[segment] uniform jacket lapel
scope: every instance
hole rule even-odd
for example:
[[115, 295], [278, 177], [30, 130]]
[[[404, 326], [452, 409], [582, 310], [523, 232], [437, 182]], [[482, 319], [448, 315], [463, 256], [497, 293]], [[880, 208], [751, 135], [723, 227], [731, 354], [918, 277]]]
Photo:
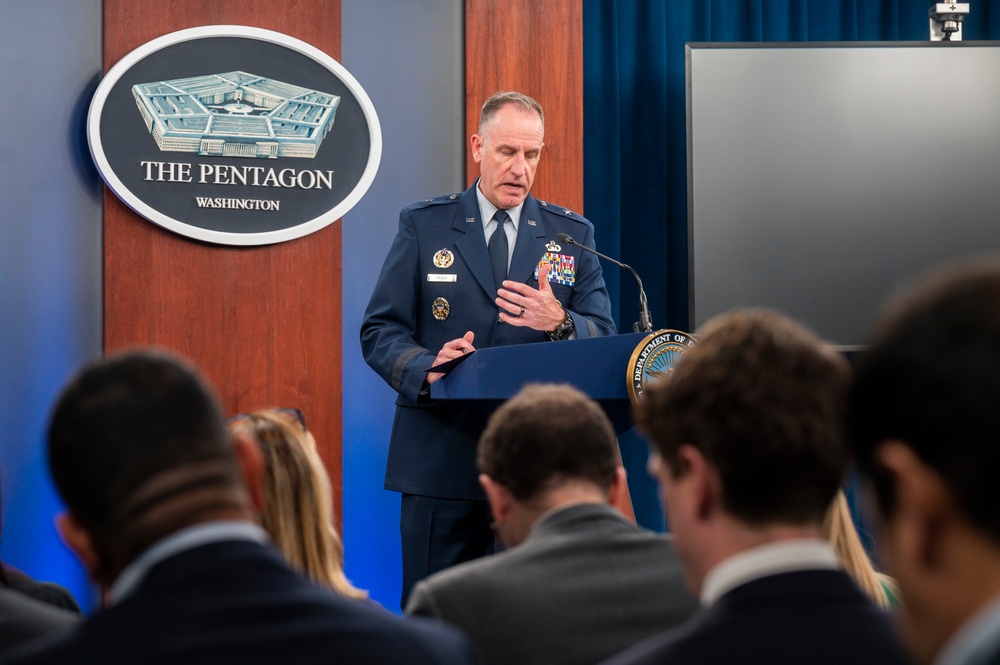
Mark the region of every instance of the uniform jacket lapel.
[[[496, 297], [496, 290], [493, 284], [493, 278], [490, 260], [483, 231], [483, 225], [480, 215], [477, 197], [475, 191], [476, 183], [461, 195], [453, 226], [460, 235], [454, 244], [477, 281], [491, 299]], [[466, 221], [473, 218], [474, 222]]]
[[541, 220], [541, 215], [538, 203], [532, 196], [528, 195], [523, 206], [518, 227], [517, 239], [508, 274], [510, 280], [531, 284], [534, 279], [534, 272], [545, 251], [545, 244], [546, 232]]

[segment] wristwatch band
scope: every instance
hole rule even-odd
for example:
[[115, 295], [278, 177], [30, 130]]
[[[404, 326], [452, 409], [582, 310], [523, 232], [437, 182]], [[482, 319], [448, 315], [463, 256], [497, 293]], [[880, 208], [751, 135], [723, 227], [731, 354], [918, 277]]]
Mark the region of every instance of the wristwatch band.
[[552, 331], [546, 333], [550, 339], [559, 341], [568, 339], [575, 330], [575, 325], [571, 316], [567, 312], [565, 315], [564, 321]]

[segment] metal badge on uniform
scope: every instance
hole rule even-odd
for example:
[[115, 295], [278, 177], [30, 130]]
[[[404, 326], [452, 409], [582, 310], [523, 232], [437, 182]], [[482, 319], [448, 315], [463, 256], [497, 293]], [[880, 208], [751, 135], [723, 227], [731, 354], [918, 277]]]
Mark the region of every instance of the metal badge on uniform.
[[450, 273], [446, 274], [440, 273], [427, 273], [427, 282], [438, 283], [453, 283], [457, 282], [457, 274]]
[[527, 222], [528, 225], [533, 227], [537, 226], [537, 222], [534, 220], [528, 219]]
[[562, 248], [554, 241], [550, 241], [545, 247], [548, 252], [560, 252]]
[[436, 267], [444, 269], [449, 267], [453, 264], [454, 256], [452, 252], [445, 248], [435, 253], [433, 258], [433, 262]]
[[575, 286], [575, 256], [560, 254], [553, 252], [547, 252], [541, 259], [533, 275], [537, 282], [539, 270], [541, 266], [547, 266], [548, 270], [548, 281], [567, 286]]
[[438, 297], [433, 302], [431, 307], [434, 318], [440, 321], [446, 320], [450, 314], [450, 304], [444, 297]]
[[467, 217], [465, 221], [468, 223], [475, 223], [476, 221], [477, 220], [473, 217]]

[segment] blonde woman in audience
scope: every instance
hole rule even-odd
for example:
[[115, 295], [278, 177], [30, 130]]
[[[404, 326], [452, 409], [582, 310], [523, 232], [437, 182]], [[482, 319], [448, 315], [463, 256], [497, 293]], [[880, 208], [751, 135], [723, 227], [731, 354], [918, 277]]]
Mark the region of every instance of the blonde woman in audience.
[[861, 589], [879, 608], [890, 609], [896, 605], [898, 592], [894, 580], [888, 576], [876, 570], [861, 541], [851, 515], [845, 493], [841, 489], [830, 506], [823, 521], [823, 531], [846, 571]]
[[315, 439], [306, 428], [304, 417], [298, 409], [265, 409], [235, 416], [229, 420], [229, 431], [249, 433], [263, 452], [266, 468], [264, 508], [261, 517], [262, 525], [288, 562], [309, 578], [343, 596], [354, 599], [367, 599], [367, 593], [352, 586], [343, 572], [344, 552], [342, 542], [334, 526], [331, 488], [328, 476], [316, 449]]

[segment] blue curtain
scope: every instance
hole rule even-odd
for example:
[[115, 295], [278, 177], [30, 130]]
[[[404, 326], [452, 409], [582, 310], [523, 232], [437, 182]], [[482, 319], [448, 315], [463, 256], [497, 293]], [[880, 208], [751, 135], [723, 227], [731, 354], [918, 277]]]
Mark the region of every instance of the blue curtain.
[[[688, 329], [688, 302], [685, 53], [685, 42], [922, 41], [929, 39], [928, 14], [930, 0], [627, 0], [584, 0], [584, 155], [585, 215], [595, 223], [598, 249], [633, 266], [643, 278], [655, 328]], [[662, 520], [654, 487], [644, 472], [645, 446], [636, 436], [627, 435], [620, 440], [639, 523], [662, 529]], [[619, 330], [629, 331], [638, 317], [638, 293], [633, 278], [607, 266], [605, 272]], [[971, 0], [970, 14], [963, 25], [963, 40], [1000, 39], [1000, 0]]]

